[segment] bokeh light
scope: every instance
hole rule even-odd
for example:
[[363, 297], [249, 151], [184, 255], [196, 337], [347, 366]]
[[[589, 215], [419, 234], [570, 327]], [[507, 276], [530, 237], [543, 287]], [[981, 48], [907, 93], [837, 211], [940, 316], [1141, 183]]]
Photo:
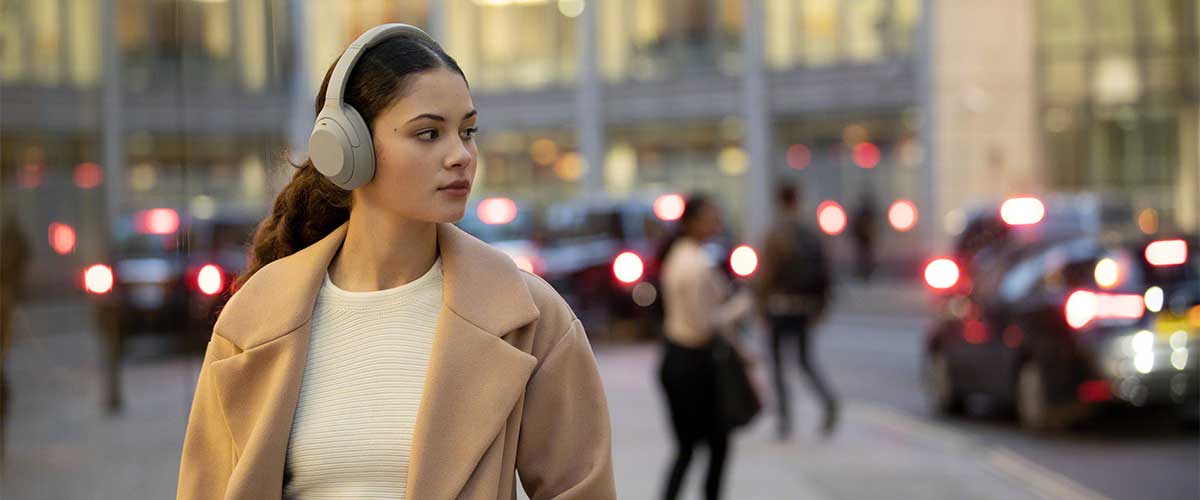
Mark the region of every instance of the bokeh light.
[[819, 205], [817, 213], [819, 226], [822, 231], [829, 235], [838, 235], [846, 228], [847, 218], [845, 211], [837, 202], [830, 200], [826, 200]]

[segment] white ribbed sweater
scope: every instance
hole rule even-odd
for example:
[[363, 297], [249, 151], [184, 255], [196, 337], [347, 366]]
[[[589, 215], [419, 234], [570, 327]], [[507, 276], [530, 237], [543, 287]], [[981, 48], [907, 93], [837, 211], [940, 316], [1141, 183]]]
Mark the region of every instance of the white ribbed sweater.
[[440, 258], [423, 277], [397, 288], [371, 292], [350, 292], [337, 288], [327, 276], [313, 311], [311, 340], [287, 452], [284, 498], [299, 500], [324, 499], [404, 499], [414, 425], [425, 382], [436, 325], [442, 302], [442, 277]]

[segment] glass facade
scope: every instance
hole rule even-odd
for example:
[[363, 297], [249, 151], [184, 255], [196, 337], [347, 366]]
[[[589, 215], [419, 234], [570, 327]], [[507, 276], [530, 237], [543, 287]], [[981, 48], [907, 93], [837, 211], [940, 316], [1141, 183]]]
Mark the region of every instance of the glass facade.
[[584, 2], [557, 1], [446, 0], [444, 4], [446, 24], [445, 48], [460, 64], [475, 89], [486, 91], [525, 90], [570, 85], [575, 81], [578, 65], [576, 22]]
[[1093, 189], [1131, 192], [1136, 204], [1157, 210], [1168, 219], [1178, 206], [1198, 203], [1194, 191], [1176, 190], [1178, 183], [1194, 173], [1200, 164], [1194, 147], [1188, 147], [1188, 141], [1194, 141], [1200, 88], [1196, 1], [1188, 0], [1160, 0], [1144, 2], [1129, 0], [1049, 0], [1037, 3], [1040, 106], [1044, 158], [1054, 187], [1068, 190]]
[[538, 204], [552, 203], [575, 197], [583, 193], [583, 179], [589, 167], [577, 150], [575, 130], [561, 129], [483, 131], [479, 136], [480, 163], [474, 190], [476, 196], [510, 196], [523, 201]]
[[742, 31], [745, 24], [741, 0], [609, 0], [599, 3], [599, 53], [601, 74], [609, 82], [657, 80], [697, 74], [714, 73], [734, 75], [742, 68]]
[[912, 56], [915, 49], [916, 30], [920, 16], [920, 0], [767, 0], [765, 4], [766, 37], [765, 41], [766, 59], [769, 66], [776, 70], [850, 63], [868, 63]]

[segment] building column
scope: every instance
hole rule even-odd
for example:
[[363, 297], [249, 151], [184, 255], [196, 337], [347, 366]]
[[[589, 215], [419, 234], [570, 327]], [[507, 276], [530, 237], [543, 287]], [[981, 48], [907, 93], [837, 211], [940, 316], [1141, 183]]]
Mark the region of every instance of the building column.
[[125, 182], [124, 168], [125, 158], [123, 134], [123, 113], [121, 113], [121, 96], [122, 92], [120, 76], [122, 63], [117, 40], [117, 0], [103, 0], [101, 35], [103, 68], [102, 73], [101, 116], [101, 155], [105, 172], [105, 211], [110, 224], [120, 216], [123, 210], [123, 193]]
[[575, 98], [575, 124], [579, 150], [587, 166], [583, 188], [583, 193], [596, 193], [605, 192], [603, 172], [606, 146], [606, 121], [602, 109], [602, 82], [599, 76], [598, 41], [599, 3], [590, 1], [577, 19], [576, 29], [579, 64]]
[[744, 16], [746, 23], [743, 30], [743, 46], [745, 75], [743, 81], [743, 101], [746, 147], [750, 165], [743, 177], [743, 187], [742, 238], [755, 241], [763, 235], [771, 221], [772, 200], [771, 189], [774, 170], [771, 151], [772, 139], [771, 117], [768, 106], [768, 89], [764, 55], [764, 43], [765, 11], [761, 0], [743, 0]]
[[[291, 40], [292, 74], [287, 90], [289, 98], [289, 115], [287, 132], [288, 148], [288, 157], [291, 162], [299, 164], [307, 158], [307, 150], [308, 140], [315, 118], [313, 107], [314, 92], [310, 81], [311, 75], [309, 64], [310, 49], [307, 36], [292, 36]], [[287, 5], [288, 22], [290, 23], [290, 33], [302, 34], [307, 32], [307, 15], [306, 0], [290, 0]]]
[[937, 249], [945, 234], [943, 230], [944, 214], [941, 210], [939, 200], [937, 166], [939, 155], [938, 144], [936, 140], [937, 127], [936, 92], [932, 61], [935, 44], [935, 0], [922, 0], [916, 48], [916, 88], [918, 93], [917, 100], [919, 108], [919, 124], [918, 131], [922, 152], [922, 159], [918, 166], [917, 198], [919, 219], [916, 229], [920, 237], [918, 241], [927, 248], [920, 249], [927, 254]]

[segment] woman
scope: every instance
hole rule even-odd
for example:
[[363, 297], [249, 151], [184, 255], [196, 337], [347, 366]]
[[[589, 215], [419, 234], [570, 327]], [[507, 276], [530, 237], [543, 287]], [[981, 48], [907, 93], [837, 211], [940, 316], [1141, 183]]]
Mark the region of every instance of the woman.
[[660, 376], [667, 398], [678, 451], [668, 474], [663, 498], [670, 500], [677, 497], [696, 445], [703, 443], [709, 448], [709, 463], [705, 484], [705, 496], [710, 500], [719, 498], [731, 431], [717, 416], [715, 371], [712, 344], [714, 334], [729, 334], [733, 323], [749, 314], [752, 308], [751, 294], [744, 290], [730, 297], [728, 280], [702, 245], [722, 232], [718, 208], [702, 196], [692, 196], [685, 203], [685, 208], [679, 223], [679, 236], [665, 248], [661, 273], [665, 320], [665, 345]]
[[357, 498], [420, 499], [515, 499], [515, 472], [531, 498], [615, 499], [607, 407], [592, 353], [580, 322], [556, 292], [538, 277], [519, 271], [511, 259], [451, 225], [463, 216], [477, 164], [476, 115], [463, 71], [428, 35], [408, 25], [383, 25], [362, 35], [328, 71], [316, 100], [318, 117], [310, 144], [310, 159], [280, 193], [254, 239], [249, 268], [215, 325], [199, 377], [184, 444], [178, 492], [179, 499]]

